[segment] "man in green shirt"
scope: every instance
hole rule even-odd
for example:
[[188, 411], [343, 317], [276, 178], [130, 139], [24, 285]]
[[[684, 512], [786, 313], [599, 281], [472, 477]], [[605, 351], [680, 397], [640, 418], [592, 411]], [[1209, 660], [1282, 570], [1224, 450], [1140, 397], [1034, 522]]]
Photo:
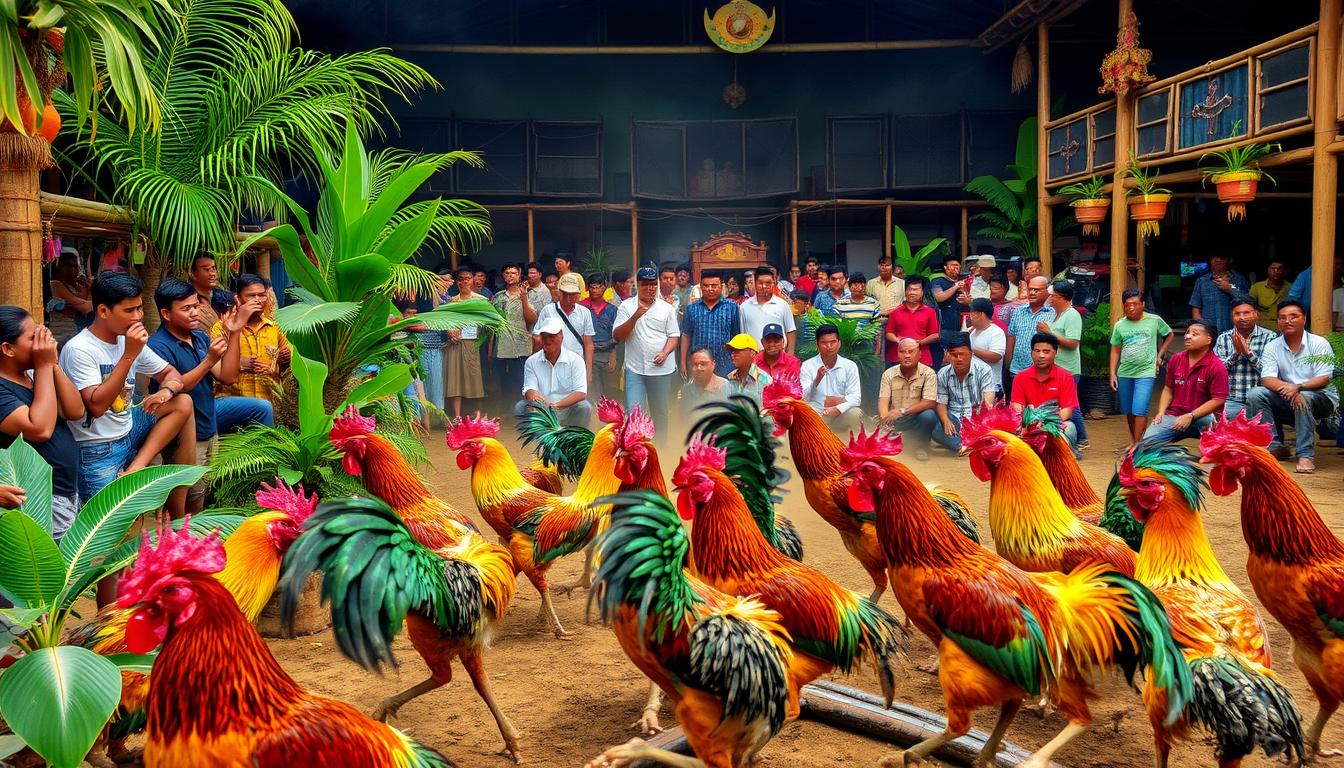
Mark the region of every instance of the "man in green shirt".
[[[1072, 304], [1074, 289], [1073, 282], [1066, 280], [1057, 280], [1051, 286], [1051, 293], [1048, 301], [1055, 311], [1055, 318], [1051, 321], [1038, 323], [1037, 331], [1053, 334], [1058, 340], [1059, 346], [1055, 360], [1055, 364], [1073, 376], [1076, 389], [1080, 386], [1081, 372], [1080, 344], [1082, 329], [1082, 317]], [[1089, 443], [1082, 408], [1074, 408], [1070, 419], [1077, 432], [1077, 447], [1081, 449], [1089, 448]]]
[[1123, 295], [1124, 316], [1115, 325], [1111, 334], [1110, 375], [1111, 386], [1118, 394], [1120, 410], [1127, 418], [1131, 434], [1131, 445], [1141, 440], [1146, 427], [1146, 422], [1156, 375], [1160, 365], [1165, 363], [1169, 347], [1174, 337], [1168, 324], [1157, 315], [1146, 313], [1142, 292], [1136, 289], [1127, 289]]

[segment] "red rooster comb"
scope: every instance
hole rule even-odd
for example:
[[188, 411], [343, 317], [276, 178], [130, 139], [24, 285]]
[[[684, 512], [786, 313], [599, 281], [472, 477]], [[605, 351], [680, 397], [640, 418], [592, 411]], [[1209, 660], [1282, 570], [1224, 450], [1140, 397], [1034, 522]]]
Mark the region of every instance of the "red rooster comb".
[[301, 526], [317, 507], [319, 500], [317, 494], [305, 495], [302, 483], [292, 488], [280, 478], [276, 478], [275, 486], [264, 483], [255, 495], [258, 505], [264, 508], [285, 513], [295, 525]]
[[763, 407], [768, 410], [776, 406], [782, 399], [802, 399], [802, 388], [799, 380], [791, 377], [781, 377], [765, 387], [763, 391]]
[[1022, 424], [1021, 416], [1007, 404], [994, 407], [976, 407], [970, 416], [963, 418], [962, 423], [961, 437], [963, 444], [970, 444], [996, 430], [1017, 434]]
[[141, 601], [153, 586], [162, 579], [186, 571], [193, 571], [205, 574], [217, 573], [225, 567], [226, 555], [217, 530], [202, 539], [191, 534], [188, 515], [182, 522], [180, 531], [174, 531], [166, 517], [160, 518], [157, 531], [157, 545], [152, 544], [149, 531], [142, 532], [142, 541], [137, 558], [130, 572], [118, 582], [118, 605], [125, 609]]
[[619, 424], [623, 422], [625, 418], [625, 412], [621, 405], [616, 401], [604, 396], [600, 399], [597, 411], [597, 414], [600, 421], [607, 424]]
[[367, 417], [360, 415], [357, 409], [352, 404], [338, 417], [334, 420], [330, 435], [333, 442], [339, 440], [370, 435], [376, 429], [376, 420], [372, 417]]
[[1234, 419], [1223, 418], [1217, 419], [1213, 425], [1206, 429], [1200, 438], [1201, 453], [1206, 456], [1217, 448], [1240, 442], [1248, 443], [1256, 447], [1265, 448], [1273, 441], [1273, 430], [1269, 422], [1262, 422], [1259, 414], [1254, 419], [1247, 419], [1245, 411], [1241, 411]]
[[903, 449], [903, 436], [899, 433], [891, 433], [878, 428], [872, 433], [866, 433], [862, 425], [857, 435], [852, 434], [848, 445], [841, 451], [842, 470], [846, 472], [851, 471], [868, 459], [877, 456], [894, 456], [900, 454]]
[[1134, 471], [1135, 473], [1134, 457], [1137, 446], [1133, 446], [1127, 450], [1117, 470], [1117, 475], [1121, 486], [1128, 488], [1133, 488], [1135, 483]]
[[618, 429], [617, 436], [617, 443], [620, 448], [628, 450], [645, 440], [652, 440], [655, 434], [655, 428], [651, 418], [640, 406], [636, 405]]
[[499, 421], [483, 416], [478, 412], [473, 416], [457, 419], [446, 433], [447, 446], [452, 450], [461, 450], [469, 439], [480, 437], [493, 437], [500, 431]]
[[684, 468], [703, 467], [722, 471], [726, 465], [726, 449], [715, 447], [713, 435], [706, 439], [698, 432], [691, 440], [686, 453], [679, 464], [678, 469], [679, 474]]

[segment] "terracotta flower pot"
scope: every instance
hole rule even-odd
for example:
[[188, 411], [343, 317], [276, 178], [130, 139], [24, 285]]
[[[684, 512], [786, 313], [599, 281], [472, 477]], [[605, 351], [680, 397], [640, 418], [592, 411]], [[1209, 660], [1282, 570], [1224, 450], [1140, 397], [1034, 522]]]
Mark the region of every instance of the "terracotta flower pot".
[[1160, 221], [1164, 218], [1171, 195], [1167, 193], [1159, 193], [1147, 195], [1133, 195], [1128, 200], [1130, 216], [1137, 224], [1137, 229], [1140, 237], [1148, 237], [1160, 235]]
[[1101, 233], [1100, 223], [1106, 219], [1111, 203], [1110, 199], [1096, 198], [1074, 200], [1071, 204], [1077, 220], [1083, 224], [1083, 235], [1088, 236], [1095, 236]]
[[1262, 174], [1258, 171], [1239, 171], [1212, 175], [1211, 179], [1217, 189], [1219, 200], [1228, 205], [1228, 221], [1244, 219], [1246, 212], [1245, 204], [1255, 199], [1259, 180]]

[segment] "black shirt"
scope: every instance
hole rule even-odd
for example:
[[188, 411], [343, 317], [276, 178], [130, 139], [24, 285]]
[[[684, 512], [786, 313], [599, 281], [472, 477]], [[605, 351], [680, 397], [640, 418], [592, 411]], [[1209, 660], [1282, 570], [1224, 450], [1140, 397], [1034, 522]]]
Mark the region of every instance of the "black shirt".
[[[65, 420], [58, 415], [55, 427], [49, 440], [45, 442], [28, 442], [52, 468], [53, 495], [73, 498], [76, 494], [76, 480], [80, 466], [80, 454], [78, 446]], [[0, 423], [20, 407], [31, 407], [34, 397], [33, 389], [0, 377]], [[16, 438], [10, 434], [0, 433], [0, 448], [9, 448]]]

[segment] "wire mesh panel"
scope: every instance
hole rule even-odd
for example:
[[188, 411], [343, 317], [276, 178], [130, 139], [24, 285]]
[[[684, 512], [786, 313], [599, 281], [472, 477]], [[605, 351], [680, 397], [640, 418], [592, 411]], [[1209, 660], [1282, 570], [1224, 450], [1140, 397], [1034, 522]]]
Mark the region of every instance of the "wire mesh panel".
[[[452, 120], [414, 119], [402, 119], [400, 123], [400, 133], [394, 138], [396, 147], [418, 154], [441, 153], [456, 149]], [[433, 193], [447, 193], [452, 191], [452, 168], [433, 174], [421, 190]]]
[[962, 153], [962, 117], [960, 113], [925, 115], [896, 115], [893, 120], [893, 187], [950, 186], [964, 184]]
[[699, 121], [634, 121], [632, 128], [633, 193], [638, 196], [666, 199], [693, 200], [736, 199], [793, 193], [798, 190], [798, 138], [796, 117], [755, 120]]
[[686, 155], [686, 132], [684, 123], [670, 123], [637, 121], [632, 124], [632, 194], [639, 196], [666, 199], [683, 199], [687, 196], [685, 159]]
[[871, 116], [827, 117], [827, 191], [838, 192], [874, 191], [885, 190], [888, 185], [887, 138], [887, 118], [884, 114]]
[[795, 193], [799, 188], [799, 181], [797, 120], [792, 118], [748, 121], [743, 126], [745, 189], [741, 196], [754, 197]]
[[528, 122], [524, 120], [485, 120], [457, 119], [457, 143], [460, 148], [478, 152], [485, 163], [485, 168], [473, 168], [464, 164], [455, 165], [457, 192], [467, 194], [527, 194], [529, 190], [528, 179]]
[[534, 169], [532, 187], [534, 194], [549, 196], [601, 196], [603, 189], [603, 168], [601, 150], [602, 122], [558, 122], [534, 121], [532, 125]]
[[1007, 165], [1015, 163], [1019, 128], [1028, 115], [1021, 112], [997, 111], [967, 111], [966, 115], [966, 177], [971, 178], [982, 175], [1003, 175]]

